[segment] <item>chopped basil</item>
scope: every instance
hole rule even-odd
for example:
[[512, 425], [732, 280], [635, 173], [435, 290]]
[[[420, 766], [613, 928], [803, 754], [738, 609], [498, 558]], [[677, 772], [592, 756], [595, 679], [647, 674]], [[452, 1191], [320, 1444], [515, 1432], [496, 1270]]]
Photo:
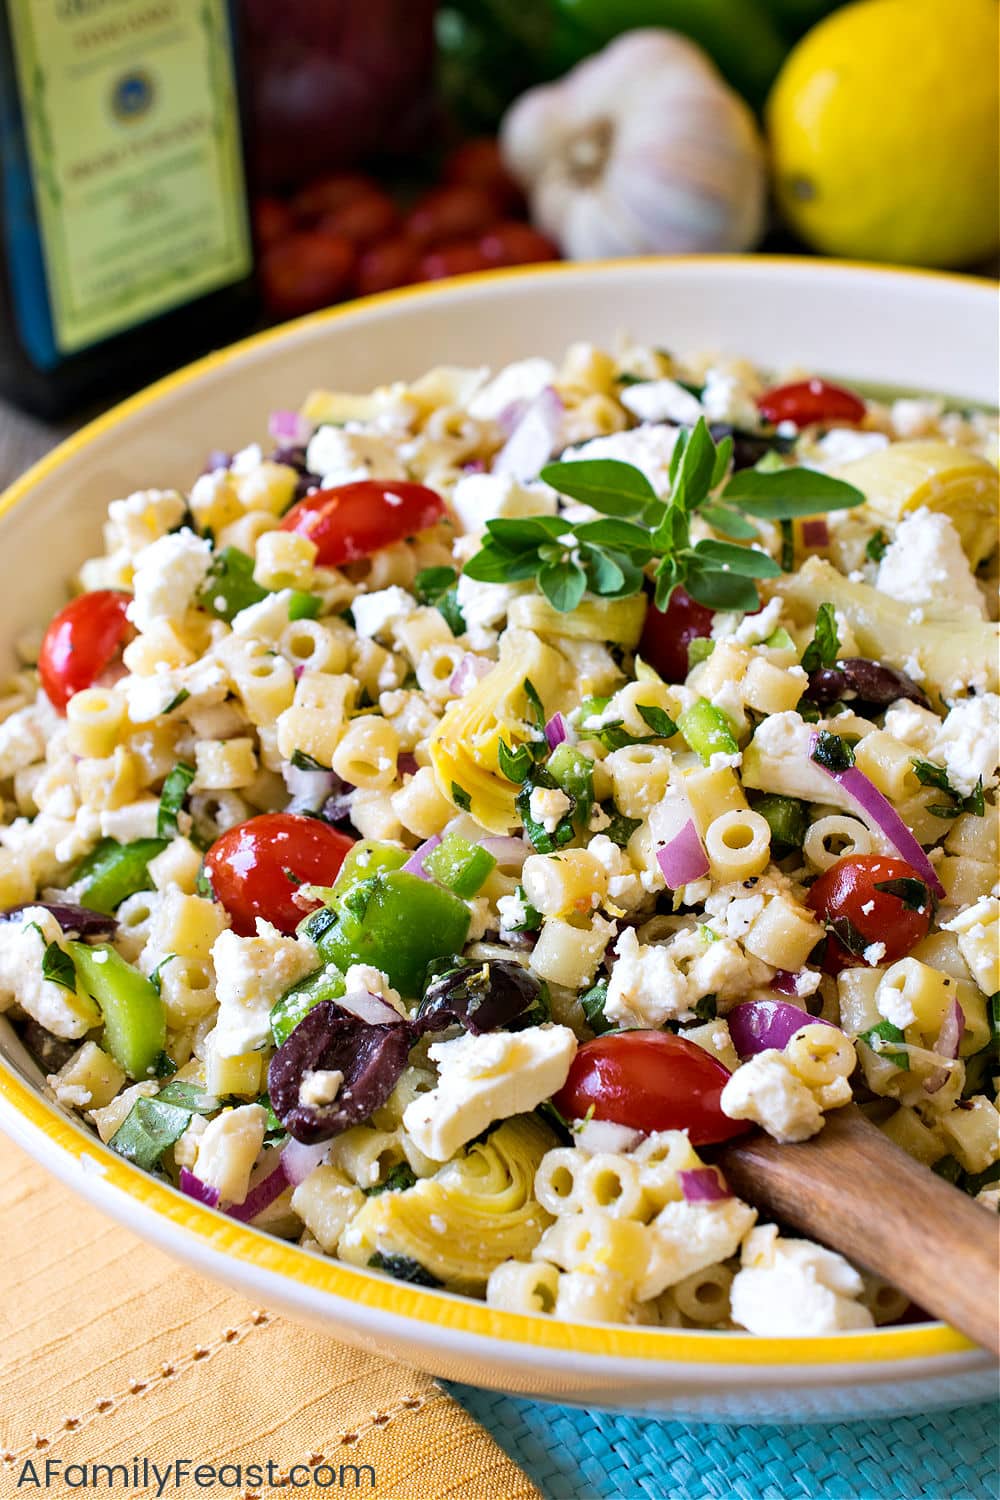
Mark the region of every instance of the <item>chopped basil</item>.
[[313, 757], [298, 749], [294, 749], [290, 764], [296, 769], [304, 771], [329, 773], [329, 769]]
[[693, 1007], [695, 1015], [700, 1021], [705, 1022], [717, 1019], [717, 998], [715, 994], [709, 994], [698, 1000]]
[[194, 767], [184, 762], [178, 762], [165, 779], [160, 797], [157, 819], [157, 836], [162, 839], [171, 839], [179, 833], [178, 816], [196, 773]]
[[149, 1172], [158, 1165], [165, 1151], [176, 1142], [188, 1127], [192, 1111], [164, 1101], [158, 1096], [152, 1098], [140, 1097], [109, 1142], [110, 1147], [124, 1158]]
[[892, 895], [901, 900], [906, 908], [918, 912], [923, 912], [933, 903], [928, 887], [921, 880], [911, 877], [898, 878], [876, 883], [873, 888], [880, 892]]
[[806, 648], [801, 659], [801, 665], [806, 672], [812, 672], [824, 667], [829, 669], [835, 665], [841, 645], [837, 629], [834, 606], [830, 603], [822, 603], [818, 609], [813, 639]]
[[535, 819], [531, 810], [531, 796], [533, 791], [539, 788], [560, 790], [554, 778], [542, 767], [535, 767], [524, 781], [516, 799], [516, 806], [526, 834], [535, 850], [540, 853], [552, 853], [573, 840], [576, 832], [573, 821], [575, 799], [565, 792], [570, 805], [551, 832]]
[[643, 721], [650, 727], [655, 737], [668, 739], [677, 733], [677, 726], [667, 713], [662, 709], [654, 706], [637, 703], [636, 708]]
[[454, 804], [464, 811], [469, 812], [471, 808], [471, 798], [469, 793], [457, 783], [453, 781], [451, 784], [451, 793]]
[[185, 688], [181, 688], [173, 698], [168, 703], [162, 711], [164, 716], [168, 715], [184, 704], [190, 697], [190, 691]]
[[879, 563], [887, 550], [889, 543], [888, 537], [884, 530], [878, 529], [868, 540], [865, 549], [865, 555], [872, 562]]
[[910, 1067], [909, 1055], [905, 1051], [896, 1052], [884, 1045], [894, 1043], [903, 1043], [905, 1039], [903, 1031], [886, 1019], [860, 1035], [858, 1039], [866, 1044], [876, 1055], [892, 1062], [901, 1070], [908, 1071]]
[[409, 1164], [404, 1161], [397, 1164], [390, 1170], [384, 1181], [364, 1190], [365, 1196], [372, 1197], [388, 1192], [405, 1191], [415, 1185], [418, 1179]]
[[624, 848], [641, 824], [642, 820], [628, 817], [618, 811], [611, 799], [601, 804], [601, 810], [610, 820], [609, 824], [599, 830], [603, 834], [619, 847]]
[[76, 992], [76, 969], [71, 955], [63, 950], [56, 940], [47, 945], [42, 960], [42, 971], [43, 979], [56, 984], [72, 992]]
[[149, 975], [149, 981], [158, 995], [162, 993], [162, 970], [179, 955], [172, 953], [167, 955], [160, 961]]
[[911, 762], [916, 776], [921, 785], [932, 787], [942, 792], [950, 799], [948, 803], [928, 805], [927, 810], [934, 816], [951, 819], [964, 812], [981, 817], [985, 815], [985, 803], [982, 778], [978, 779], [976, 786], [971, 794], [964, 796], [953, 787], [944, 768], [929, 762], [914, 758]]
[[508, 780], [515, 784], [520, 784], [524, 782], [534, 762], [531, 748], [526, 744], [519, 745], [515, 751], [501, 738], [498, 744], [498, 763], [501, 774]]
[[847, 740], [828, 731], [822, 730], [817, 734], [811, 757], [817, 763], [832, 772], [842, 772], [853, 766], [855, 762], [853, 749]]
[[617, 1029], [615, 1023], [607, 1019], [605, 1010], [608, 988], [608, 980], [602, 977], [587, 992], [580, 997], [580, 1002], [588, 1023], [597, 1036]]
[[428, 1287], [438, 1287], [442, 1285], [439, 1279], [414, 1259], [400, 1255], [384, 1255], [380, 1252], [375, 1252], [368, 1260], [369, 1267], [381, 1270], [398, 1280]]

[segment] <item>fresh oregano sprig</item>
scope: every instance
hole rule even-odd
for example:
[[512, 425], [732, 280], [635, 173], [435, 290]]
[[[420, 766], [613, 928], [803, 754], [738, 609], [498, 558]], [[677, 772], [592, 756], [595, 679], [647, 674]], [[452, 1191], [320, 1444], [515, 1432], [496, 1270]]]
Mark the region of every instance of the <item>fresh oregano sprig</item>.
[[[642, 470], [614, 458], [548, 464], [539, 477], [565, 496], [600, 512], [598, 519], [572, 523], [561, 515], [491, 519], [481, 549], [465, 566], [466, 576], [484, 582], [511, 582], [534, 579], [549, 603], [561, 613], [575, 610], [586, 591], [607, 599], [625, 598], [640, 592], [647, 567], [654, 563], [655, 603], [664, 609], [674, 588], [681, 584], [697, 602], [714, 609], [753, 611], [759, 602], [754, 580], [777, 576], [782, 568], [766, 552], [744, 545], [759, 536], [757, 521], [781, 522], [863, 504], [864, 494], [849, 484], [808, 468], [750, 469], [737, 472], [723, 485], [732, 453], [731, 436], [716, 444], [703, 418], [693, 429], [681, 429], [671, 460], [668, 498], [661, 499]], [[727, 540], [707, 539], [692, 542], [690, 522], [696, 513]]]

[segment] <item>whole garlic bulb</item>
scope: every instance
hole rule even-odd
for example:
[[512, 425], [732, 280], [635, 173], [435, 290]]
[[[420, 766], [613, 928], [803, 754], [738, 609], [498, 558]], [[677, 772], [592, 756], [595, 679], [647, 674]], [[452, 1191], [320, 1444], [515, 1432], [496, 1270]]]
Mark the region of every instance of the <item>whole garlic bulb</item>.
[[763, 228], [766, 198], [765, 152], [748, 105], [726, 85], [702, 50], [682, 36], [656, 28], [627, 32], [558, 82], [530, 90], [512, 105], [501, 124], [500, 141], [504, 159], [529, 196], [533, 221], [573, 259], [649, 253], [743, 250], [755, 244]]

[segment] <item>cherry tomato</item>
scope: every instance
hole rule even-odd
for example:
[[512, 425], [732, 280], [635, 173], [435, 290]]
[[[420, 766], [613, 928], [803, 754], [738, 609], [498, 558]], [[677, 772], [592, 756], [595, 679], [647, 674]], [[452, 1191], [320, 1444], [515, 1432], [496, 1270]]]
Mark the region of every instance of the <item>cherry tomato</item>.
[[750, 1128], [746, 1122], [728, 1119], [722, 1112], [719, 1098], [731, 1074], [717, 1059], [694, 1043], [671, 1033], [649, 1030], [633, 1030], [596, 1038], [578, 1049], [565, 1084], [552, 1102], [567, 1119], [581, 1119], [592, 1109], [594, 1117], [648, 1133], [664, 1130], [688, 1130], [691, 1143], [697, 1146], [719, 1142], [741, 1134]]
[[866, 410], [865, 402], [850, 391], [815, 377], [810, 380], [773, 388], [759, 396], [756, 403], [762, 415], [773, 424], [789, 422], [800, 428], [816, 423], [854, 424], [863, 420]]
[[414, 482], [371, 479], [358, 481], [311, 493], [296, 503], [282, 520], [282, 528], [309, 537], [318, 547], [317, 562], [322, 566], [338, 566], [365, 558], [381, 548], [410, 536], [435, 524], [445, 513], [445, 503], [435, 491]]
[[253, 205], [253, 218], [256, 237], [260, 246], [265, 249], [292, 233], [295, 227], [295, 219], [289, 206], [281, 199], [269, 196], [263, 196], [256, 199]]
[[714, 614], [712, 610], [692, 599], [682, 587], [678, 586], [671, 594], [666, 610], [661, 611], [651, 603], [646, 615], [638, 652], [666, 681], [674, 683], [683, 682], [688, 672], [688, 646], [693, 639], [710, 637]]
[[294, 900], [300, 883], [332, 885], [354, 840], [317, 819], [291, 813], [270, 813], [255, 817], [226, 831], [214, 842], [204, 857], [205, 870], [216, 896], [231, 918], [233, 928], [240, 936], [254, 936], [257, 917], [270, 922], [285, 934], [292, 934], [305, 915], [319, 904]]
[[504, 164], [498, 142], [489, 136], [466, 141], [452, 152], [445, 161], [443, 175], [446, 182], [480, 187], [486, 190], [505, 213], [524, 211], [525, 206], [522, 191]]
[[338, 208], [330, 211], [321, 218], [317, 226], [318, 231], [325, 234], [341, 235], [359, 247], [368, 245], [386, 236], [396, 229], [399, 219], [398, 211], [392, 199], [383, 192], [374, 190], [359, 195]]
[[311, 226], [324, 216], [338, 211], [356, 199], [381, 190], [374, 179], [364, 174], [340, 172], [318, 178], [300, 188], [291, 201], [292, 211], [300, 224]]
[[488, 264], [498, 266], [511, 266], [560, 259], [559, 247], [550, 239], [529, 225], [516, 221], [506, 220], [493, 226], [479, 239], [479, 248]]
[[470, 240], [457, 242], [429, 250], [419, 258], [415, 280], [437, 280], [488, 269], [489, 265], [477, 243]]
[[[934, 901], [924, 882], [907, 861], [876, 855], [851, 855], [841, 858], [815, 881], [807, 896], [808, 905], [831, 929], [823, 964], [828, 973], [837, 973], [844, 968], [890, 964], [904, 957], [928, 933]], [[900, 888], [901, 895], [878, 887], [897, 881], [915, 882], [910, 888]], [[879, 945], [878, 955], [869, 963], [863, 950], [875, 944]]]
[[131, 596], [116, 590], [99, 590], [84, 594], [75, 599], [55, 616], [47, 628], [40, 651], [38, 665], [42, 685], [53, 706], [62, 713], [73, 694], [92, 686], [112, 663], [133, 631], [125, 615]]
[[417, 270], [419, 251], [411, 239], [401, 235], [394, 238], [382, 240], [363, 251], [359, 260], [356, 278], [356, 288], [359, 295], [368, 295], [406, 284], [411, 281]]
[[296, 233], [273, 245], [262, 256], [260, 266], [261, 289], [268, 309], [274, 316], [284, 318], [296, 316], [330, 304], [348, 292], [355, 263], [355, 251], [347, 238], [313, 232]]
[[406, 234], [424, 249], [479, 235], [499, 218], [497, 203], [485, 189], [476, 186], [456, 184], [434, 188], [420, 198], [407, 215], [404, 226]]

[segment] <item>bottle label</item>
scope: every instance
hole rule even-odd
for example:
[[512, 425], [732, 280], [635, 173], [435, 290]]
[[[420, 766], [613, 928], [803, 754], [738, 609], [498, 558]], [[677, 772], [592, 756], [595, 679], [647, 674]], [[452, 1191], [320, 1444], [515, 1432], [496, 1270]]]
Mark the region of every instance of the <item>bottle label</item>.
[[229, 20], [225, 0], [7, 0], [56, 342], [64, 355], [81, 349], [247, 275], [252, 263]]

